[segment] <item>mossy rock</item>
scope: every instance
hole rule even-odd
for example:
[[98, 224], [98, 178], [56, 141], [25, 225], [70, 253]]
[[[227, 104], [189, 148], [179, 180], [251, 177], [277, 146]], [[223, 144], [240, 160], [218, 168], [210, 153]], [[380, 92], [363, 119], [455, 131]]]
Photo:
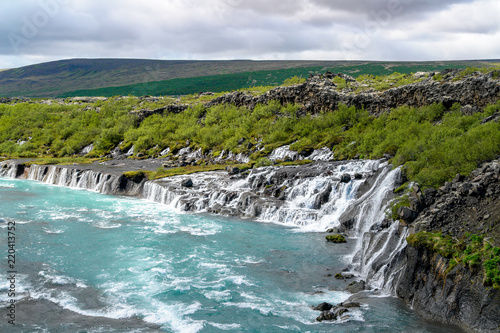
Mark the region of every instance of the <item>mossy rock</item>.
[[123, 175], [132, 181], [138, 183], [145, 179], [147, 180], [149, 175], [149, 172], [141, 170], [137, 171], [131, 171], [123, 173]]
[[344, 236], [339, 234], [332, 234], [334, 235], [329, 235], [325, 236], [325, 237], [328, 242], [339, 243], [346, 243], [346, 240]]

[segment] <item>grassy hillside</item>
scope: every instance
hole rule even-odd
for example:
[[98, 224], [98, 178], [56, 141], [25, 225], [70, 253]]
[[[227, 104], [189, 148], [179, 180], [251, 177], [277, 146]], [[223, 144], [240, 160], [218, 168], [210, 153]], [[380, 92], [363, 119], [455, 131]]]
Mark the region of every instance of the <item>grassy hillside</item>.
[[141, 83], [115, 87], [109, 87], [94, 89], [78, 90], [62, 94], [58, 97], [93, 96], [103, 96], [107, 97], [131, 95], [135, 96], [152, 95], [156, 96], [173, 95], [183, 95], [209, 91], [214, 92], [220, 92], [260, 86], [279, 86], [288, 78], [295, 76], [307, 78], [310, 74], [322, 73], [328, 70], [334, 72], [341, 72], [349, 74], [355, 77], [362, 75], [387, 75], [396, 72], [408, 74], [419, 71], [438, 71], [448, 68], [462, 68], [467, 66], [460, 63], [438, 64], [405, 64], [397, 63], [391, 64], [367, 63], [365, 64], [346, 64], [324, 67], [320, 66], [295, 68], [267, 71], [257, 71], [231, 74], [195, 77]]
[[[125, 98], [118, 97], [89, 104], [40, 104], [34, 103], [0, 104], [0, 154], [9, 157], [75, 157], [86, 145], [93, 144], [95, 149], [86, 157], [101, 157], [118, 145], [124, 152], [134, 145], [135, 157], [157, 157], [160, 151], [168, 147], [172, 154], [188, 145], [193, 149], [201, 149], [205, 154], [212, 150], [212, 156], [218, 156], [222, 150], [250, 154], [250, 159], [259, 165], [268, 165], [267, 155], [276, 147], [292, 143], [291, 149], [299, 151], [306, 149], [327, 147], [331, 149], [337, 159], [368, 158], [379, 158], [387, 154], [392, 156], [392, 164], [405, 166], [408, 177], [425, 186], [436, 186], [452, 178], [458, 173], [467, 174], [482, 162], [491, 160], [500, 154], [500, 122], [484, 122], [485, 118], [500, 112], [500, 101], [471, 115], [463, 114], [459, 103], [447, 108], [441, 104], [434, 104], [417, 108], [403, 106], [374, 118], [367, 111], [341, 105], [338, 109], [314, 115], [300, 113], [298, 105], [280, 105], [277, 101], [250, 109], [230, 105], [220, 105], [209, 108], [196, 102], [184, 112], [176, 113], [155, 114], [140, 122], [130, 111], [146, 108], [154, 109], [172, 102], [174, 98], [164, 98], [152, 100], [129, 97]], [[264, 149], [256, 150], [257, 146]]]
[[147, 82], [215, 75], [230, 74], [253, 71], [276, 70], [297, 67], [304, 67], [333, 65], [337, 62], [305, 61], [252, 61], [246, 60], [224, 61], [173, 61], [126, 59], [73, 59], [39, 64], [5, 71], [0, 73], [0, 96], [11, 97], [15, 96], [34, 97], [54, 97], [73, 90], [91, 89], [142, 83]]
[[494, 61], [420, 62], [403, 62], [382, 63], [378, 62], [318, 61], [255, 61], [245, 60], [223, 61], [175, 61], [124, 59], [74, 59], [46, 63], [0, 71], [0, 97], [44, 97], [141, 95], [182, 95], [205, 91], [218, 92], [263, 85], [279, 85], [287, 78], [295, 75], [305, 77], [312, 73], [328, 71], [347, 73], [356, 76], [364, 74], [385, 75], [395, 72], [408, 73], [423, 70], [441, 70], [445, 68], [464, 68], [470, 66], [486, 66]]

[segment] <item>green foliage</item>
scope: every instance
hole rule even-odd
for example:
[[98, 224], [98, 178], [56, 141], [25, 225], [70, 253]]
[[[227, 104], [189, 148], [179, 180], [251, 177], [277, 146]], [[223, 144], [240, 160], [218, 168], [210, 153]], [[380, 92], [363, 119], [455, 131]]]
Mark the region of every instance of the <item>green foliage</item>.
[[397, 220], [399, 219], [398, 212], [399, 208], [402, 207], [410, 207], [409, 197], [408, 195], [404, 195], [392, 201], [389, 208], [391, 214], [390, 216], [392, 220]]
[[343, 235], [337, 234], [333, 234], [325, 236], [325, 238], [328, 242], [339, 243], [346, 243], [345, 237]]
[[137, 171], [133, 171], [125, 172], [123, 175], [129, 179], [135, 182], [139, 182], [145, 179], [148, 180], [151, 173], [150, 171], [139, 170]]
[[299, 84], [306, 82], [306, 79], [301, 77], [295, 76], [292, 77], [285, 80], [284, 81], [282, 85], [284, 86], [288, 86], [292, 85]]
[[34, 164], [41, 165], [71, 165], [76, 163], [77, 164], [89, 164], [102, 159], [92, 159], [81, 157], [72, 157], [54, 158], [50, 158], [44, 157], [46, 158], [36, 158], [27, 162], [23, 163], [26, 167], [27, 166]]
[[444, 236], [438, 232], [434, 233], [428, 232], [420, 232], [407, 237], [408, 244], [415, 248], [424, 247], [445, 257], [451, 259], [449, 270], [453, 269], [456, 265], [460, 263], [469, 268], [475, 270], [479, 269], [484, 274], [483, 282], [485, 286], [491, 286], [500, 290], [500, 248], [492, 246], [482, 235], [467, 235], [463, 238], [459, 240], [454, 239], [450, 236]]
[[433, 77], [433, 80], [437, 81], [441, 81], [443, 78], [443, 77], [439, 72], [437, 75], [436, 73]]
[[393, 110], [388, 114], [384, 114], [368, 122], [365, 118], [361, 118], [347, 131], [342, 133], [343, 141], [333, 149], [336, 157], [351, 158], [359, 154], [369, 158], [379, 158], [389, 151], [393, 156], [392, 163], [396, 165], [403, 165], [410, 179], [416, 181], [425, 186], [438, 186], [454, 177], [457, 173], [466, 174], [470, 173], [479, 163], [491, 160], [500, 152], [500, 127], [498, 123], [493, 122], [481, 124], [482, 119], [496, 110], [498, 106], [486, 108], [485, 112], [467, 116], [462, 115], [455, 105], [449, 113], [441, 104], [435, 104], [419, 108], [401, 107]]
[[457, 78], [460, 79], [466, 76], [469, 76], [474, 74], [477, 72], [483, 73], [484, 74], [492, 71], [492, 68], [490, 67], [483, 67], [479, 68], [475, 67], [467, 67], [467, 68], [463, 70], [458, 73]]
[[337, 89], [341, 90], [347, 87], [348, 85], [347, 81], [345, 79], [338, 76], [333, 79], [333, 83], [336, 85]]
[[254, 166], [257, 168], [260, 167], [271, 166], [272, 164], [272, 163], [268, 158], [262, 157], [257, 159]]
[[[193, 166], [187, 165], [189, 166], [167, 169], [163, 168], [159, 168], [154, 172], [149, 173], [149, 179], [153, 180], [154, 179], [169, 177], [177, 175], [183, 175], [201, 172], [224, 170], [228, 165], [201, 165]], [[246, 170], [251, 166], [248, 164], [236, 164], [232, 167], [236, 167], [242, 170]]]
[[406, 74], [395, 72], [393, 74], [387, 75], [376, 76], [372, 75], [361, 75], [355, 80], [359, 83], [366, 85], [357, 89], [358, 92], [365, 90], [369, 88], [372, 88], [378, 91], [381, 91], [421, 81], [423, 79], [417, 79], [411, 74]]
[[[94, 144], [94, 149], [87, 157], [103, 156], [119, 144], [124, 151], [134, 145], [136, 154], [141, 153], [148, 157], [157, 157], [161, 150], [169, 147], [173, 155], [188, 144], [192, 149], [200, 149], [204, 152], [214, 151], [214, 157], [222, 151], [237, 153], [251, 153], [251, 145], [265, 148], [252, 153], [251, 160], [263, 165], [268, 164], [264, 159], [275, 148], [287, 144], [294, 150], [328, 147], [332, 150], [336, 159], [367, 158], [379, 158], [387, 154], [392, 156], [391, 164], [403, 166], [410, 180], [418, 182], [425, 187], [438, 186], [454, 177], [457, 173], [468, 174], [481, 163], [492, 159], [500, 153], [500, 124], [496, 122], [481, 123], [484, 118], [500, 111], [500, 102], [470, 116], [463, 116], [458, 103], [448, 110], [440, 103], [418, 108], [400, 107], [376, 117], [372, 116], [365, 110], [339, 105], [336, 110], [323, 112], [315, 115], [298, 113], [299, 106], [291, 104], [283, 106], [277, 101], [264, 105], [257, 105], [253, 110], [232, 105], [220, 105], [209, 108], [198, 102], [181, 113], [154, 114], [138, 124], [136, 116], [129, 114], [131, 110], [147, 107], [159, 107], [162, 103], [144, 102], [135, 98], [115, 98], [93, 104], [72, 105], [23, 103], [14, 105], [0, 104], [0, 155], [11, 157], [73, 157], [89, 144]], [[395, 73], [381, 81], [396, 84], [410, 78], [404, 74]], [[359, 81], [380, 80], [376, 75], [360, 76]]]

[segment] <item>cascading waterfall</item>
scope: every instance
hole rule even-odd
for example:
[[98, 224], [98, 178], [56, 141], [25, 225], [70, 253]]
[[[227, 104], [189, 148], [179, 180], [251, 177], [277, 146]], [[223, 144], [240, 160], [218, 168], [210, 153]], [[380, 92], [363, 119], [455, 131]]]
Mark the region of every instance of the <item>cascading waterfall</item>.
[[[371, 288], [377, 288], [389, 293], [393, 293], [392, 285], [396, 282], [391, 274], [394, 270], [393, 266], [400, 252], [406, 245], [406, 230], [402, 230], [397, 222], [388, 227], [382, 227], [389, 198], [399, 175], [399, 169], [391, 170], [391, 166], [385, 161], [358, 160], [345, 163], [316, 163], [308, 166], [290, 167], [269, 167], [250, 170], [249, 176], [231, 176], [225, 171], [176, 176], [142, 183], [139, 191], [132, 193], [145, 199], [164, 204], [182, 211], [209, 212], [255, 218], [257, 220], [277, 223], [309, 232], [323, 232], [327, 229], [339, 227], [342, 217], [352, 213], [354, 217], [353, 229], [348, 234], [356, 241], [355, 251], [348, 259], [352, 271], [367, 282]], [[51, 184], [91, 190], [108, 194], [115, 194], [119, 176], [88, 170], [80, 170], [72, 167], [31, 165], [26, 178]], [[15, 177], [17, 173], [16, 163], [10, 163], [0, 169], [0, 176]], [[190, 187], [184, 187], [180, 184], [189, 177], [194, 185]], [[273, 194], [265, 192], [272, 190], [278, 191]], [[347, 175], [348, 179], [341, 179]]]
[[[92, 170], [82, 170], [59, 166], [30, 165], [26, 178], [30, 180], [39, 181], [49, 184], [89, 190], [106, 194], [113, 194], [113, 182], [117, 181], [118, 176], [96, 172]], [[8, 174], [0, 174], [0, 176], [11, 177], [17, 172], [14, 163]]]

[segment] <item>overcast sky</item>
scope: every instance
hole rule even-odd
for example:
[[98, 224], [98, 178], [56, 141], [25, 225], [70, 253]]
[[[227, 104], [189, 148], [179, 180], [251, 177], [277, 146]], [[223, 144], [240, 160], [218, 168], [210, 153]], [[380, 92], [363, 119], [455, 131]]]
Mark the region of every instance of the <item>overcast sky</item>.
[[440, 60], [500, 58], [500, 1], [496, 0], [162, 0], [3, 0], [0, 4], [0, 68], [10, 68], [54, 60], [73, 58], [136, 58], [159, 59], [226, 59], [383, 60]]

